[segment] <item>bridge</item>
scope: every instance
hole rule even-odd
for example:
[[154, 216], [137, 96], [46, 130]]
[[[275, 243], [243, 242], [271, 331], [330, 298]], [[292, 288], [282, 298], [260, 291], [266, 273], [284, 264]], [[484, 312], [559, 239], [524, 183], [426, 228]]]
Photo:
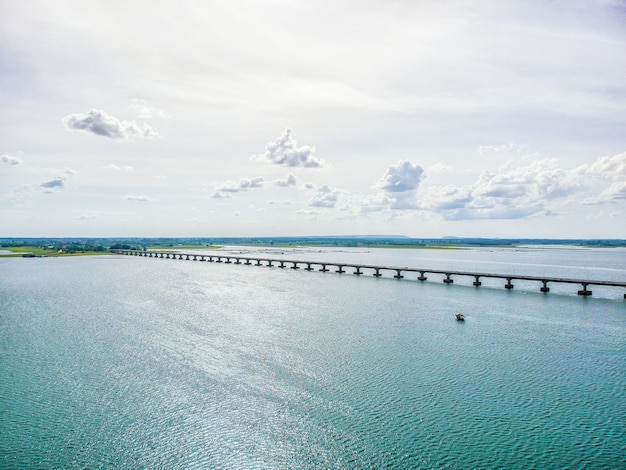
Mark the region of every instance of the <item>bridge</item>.
[[[497, 274], [481, 272], [411, 268], [412, 267], [382, 266], [336, 262], [292, 260], [252, 257], [241, 255], [205, 254], [186, 253], [169, 251], [115, 250], [110, 250], [114, 253], [124, 255], [161, 258], [238, 264], [297, 269], [303, 268], [308, 271], [318, 270], [322, 272], [327, 272], [333, 270], [337, 273], [345, 273], [350, 269], [354, 275], [361, 275], [370, 272], [376, 277], [382, 276], [382, 272], [391, 272], [396, 279], [402, 279], [411, 274], [417, 275], [417, 281], [426, 281], [429, 274], [443, 275], [443, 284], [454, 284], [454, 276], [475, 278], [471, 285], [478, 287], [482, 285], [481, 278], [492, 278], [505, 280], [504, 289], [514, 289], [513, 281], [535, 281], [540, 283], [539, 292], [546, 293], [550, 291], [547, 283], [575, 284], [581, 287], [576, 294], [586, 297], [593, 295], [588, 286], [602, 286], [626, 288], [626, 282], [535, 276]], [[623, 297], [626, 301], [626, 292]]]

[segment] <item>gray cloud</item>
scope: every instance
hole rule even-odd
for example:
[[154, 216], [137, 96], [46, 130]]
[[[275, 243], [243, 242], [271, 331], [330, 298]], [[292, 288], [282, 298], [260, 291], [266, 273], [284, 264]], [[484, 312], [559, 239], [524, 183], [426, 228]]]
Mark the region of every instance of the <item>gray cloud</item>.
[[317, 168], [325, 166], [325, 161], [314, 156], [315, 146], [297, 146], [297, 142], [291, 136], [292, 130], [288, 127], [280, 137], [273, 142], [266, 144], [266, 150], [263, 154], [252, 155], [251, 160], [267, 161], [281, 166], [294, 167]]
[[66, 178], [64, 177], [57, 177], [54, 179], [40, 184], [40, 188], [41, 187], [49, 189], [58, 188], [62, 188], [65, 186], [65, 182]]
[[402, 160], [396, 165], [389, 166], [382, 178], [377, 182], [377, 187], [382, 190], [388, 192], [393, 193], [409, 191], [413, 191], [417, 189], [424, 175], [424, 169], [419, 165], [413, 165], [409, 160]]
[[160, 137], [158, 133], [153, 128], [146, 124], [138, 124], [133, 121], [123, 121], [116, 118], [99, 109], [93, 109], [85, 114], [80, 113], [72, 114], [65, 116], [62, 120], [63, 125], [69, 130], [83, 130], [97, 135], [119, 140], [127, 140], [135, 138], [153, 138]]
[[12, 165], [17, 165], [22, 163], [22, 161], [20, 158], [8, 155], [5, 154], [0, 157], [0, 161]]

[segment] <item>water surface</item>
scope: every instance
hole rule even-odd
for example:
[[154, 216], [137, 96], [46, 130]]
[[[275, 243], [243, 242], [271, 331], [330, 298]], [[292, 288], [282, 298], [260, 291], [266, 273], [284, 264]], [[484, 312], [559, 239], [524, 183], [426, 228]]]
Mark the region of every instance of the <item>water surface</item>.
[[[626, 305], [623, 299], [585, 298], [567, 293], [542, 295], [534, 290], [469, 287], [430, 282], [228, 264], [117, 256], [69, 258], [0, 259], [0, 467], [9, 468], [507, 468], [625, 468], [626, 443]], [[589, 270], [595, 274], [623, 275], [624, 259], [585, 252], [581, 263], [568, 253], [511, 254], [508, 269]], [[379, 259], [375, 263], [399, 265], [502, 262], [502, 253], [411, 250], [420, 259], [406, 259], [405, 250], [341, 251], [317, 255]], [[465, 323], [454, 322], [455, 312], [465, 313]]]

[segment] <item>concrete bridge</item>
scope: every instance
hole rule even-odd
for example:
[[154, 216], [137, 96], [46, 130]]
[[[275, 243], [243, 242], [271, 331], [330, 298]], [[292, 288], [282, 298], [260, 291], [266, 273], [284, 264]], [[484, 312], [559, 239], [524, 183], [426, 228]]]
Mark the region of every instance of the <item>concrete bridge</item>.
[[387, 271], [392, 273], [394, 278], [401, 279], [410, 274], [417, 275], [417, 281], [426, 281], [429, 274], [444, 275], [443, 284], [454, 284], [453, 276], [474, 277], [473, 286], [481, 286], [481, 278], [492, 278], [505, 280], [504, 289], [514, 289], [513, 281], [535, 281], [540, 283], [539, 291], [545, 293], [549, 292], [548, 283], [574, 284], [581, 287], [576, 293], [581, 296], [591, 296], [592, 292], [588, 286], [605, 286], [626, 288], [626, 282], [575, 279], [540, 276], [512, 275], [450, 270], [425, 269], [391, 266], [380, 266], [349, 263], [314, 261], [292, 260], [253, 257], [241, 255], [207, 254], [199, 254], [168, 251], [110, 250], [115, 253], [124, 255], [210, 262], [225, 263], [296, 269], [302, 268], [308, 271], [318, 270], [322, 272], [327, 272], [333, 270], [337, 273], [345, 273], [350, 269], [354, 275], [361, 275], [369, 270], [375, 278], [382, 276], [381, 271]]

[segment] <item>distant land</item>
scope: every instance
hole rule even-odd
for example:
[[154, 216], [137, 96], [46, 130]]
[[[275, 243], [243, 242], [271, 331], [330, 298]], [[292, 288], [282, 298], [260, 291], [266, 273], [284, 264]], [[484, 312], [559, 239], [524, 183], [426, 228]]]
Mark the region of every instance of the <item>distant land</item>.
[[16, 255], [42, 256], [82, 254], [103, 254], [115, 249], [129, 249], [146, 250], [150, 249], [205, 248], [216, 248], [224, 245], [245, 246], [269, 246], [292, 247], [296, 246], [417, 248], [489, 247], [497, 247], [531, 245], [562, 245], [584, 247], [626, 247], [626, 239], [552, 239], [456, 237], [450, 236], [439, 238], [415, 238], [399, 235], [347, 235], [341, 236], [268, 237], [197, 237], [163, 238], [159, 237], [149, 238], [144, 237], [92, 238], [71, 237], [65, 238], [0, 238], [0, 249], [11, 251]]

